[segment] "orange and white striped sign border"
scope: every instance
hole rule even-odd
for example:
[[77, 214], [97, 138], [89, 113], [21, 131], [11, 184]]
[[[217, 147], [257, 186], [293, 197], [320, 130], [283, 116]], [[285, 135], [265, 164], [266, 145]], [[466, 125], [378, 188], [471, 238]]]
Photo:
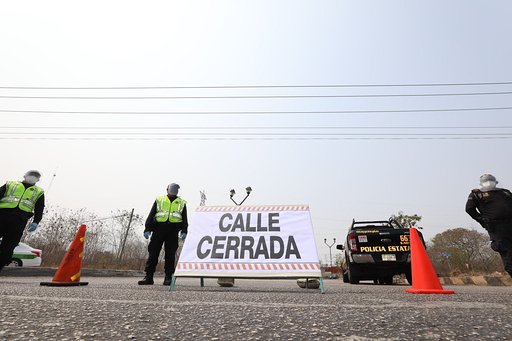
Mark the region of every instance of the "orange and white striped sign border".
[[254, 211], [309, 211], [309, 205], [274, 205], [276, 206], [268, 205], [262, 206], [201, 206], [196, 209], [196, 212], [223, 212]]
[[192, 262], [188, 262], [186, 263], [178, 263], [177, 270], [186, 271], [214, 270], [223, 271], [320, 271], [320, 263], [214, 263]]

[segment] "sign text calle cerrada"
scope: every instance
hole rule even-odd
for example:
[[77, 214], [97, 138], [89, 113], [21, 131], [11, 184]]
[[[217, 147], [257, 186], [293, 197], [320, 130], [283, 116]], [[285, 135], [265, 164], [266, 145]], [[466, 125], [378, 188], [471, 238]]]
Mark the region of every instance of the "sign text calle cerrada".
[[198, 208], [194, 217], [176, 269], [175, 276], [217, 277], [320, 277], [319, 261], [308, 206], [295, 205], [293, 206], [272, 206], [202, 207]]

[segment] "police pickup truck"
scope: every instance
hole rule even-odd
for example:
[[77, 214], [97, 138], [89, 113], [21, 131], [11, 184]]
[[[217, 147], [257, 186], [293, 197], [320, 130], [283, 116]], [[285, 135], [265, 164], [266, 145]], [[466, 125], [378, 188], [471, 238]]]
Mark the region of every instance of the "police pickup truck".
[[373, 280], [375, 284], [393, 284], [393, 275], [404, 274], [411, 285], [412, 283], [411, 267], [410, 258], [410, 246], [409, 242], [410, 232], [408, 228], [404, 228], [394, 220], [390, 219], [382, 221], [353, 221], [344, 245], [337, 245], [337, 249], [344, 250], [344, 258], [342, 262], [343, 281], [353, 284], [357, 284], [362, 280]]

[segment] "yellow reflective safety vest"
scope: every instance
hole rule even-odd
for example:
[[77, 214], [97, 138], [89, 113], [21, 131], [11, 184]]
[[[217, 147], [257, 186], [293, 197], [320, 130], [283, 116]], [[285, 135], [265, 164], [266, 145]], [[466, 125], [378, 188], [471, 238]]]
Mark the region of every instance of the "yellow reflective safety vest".
[[16, 181], [8, 181], [6, 184], [6, 190], [4, 196], [0, 200], [0, 209], [9, 208], [15, 208], [17, 207], [21, 210], [30, 213], [34, 213], [36, 203], [40, 197], [44, 194], [44, 190], [39, 187], [34, 185], [26, 188], [22, 182]]
[[157, 207], [155, 217], [156, 222], [165, 222], [178, 223], [182, 222], [182, 214], [186, 201], [178, 197], [171, 202], [168, 196], [164, 195], [165, 196], [159, 196], [156, 200]]

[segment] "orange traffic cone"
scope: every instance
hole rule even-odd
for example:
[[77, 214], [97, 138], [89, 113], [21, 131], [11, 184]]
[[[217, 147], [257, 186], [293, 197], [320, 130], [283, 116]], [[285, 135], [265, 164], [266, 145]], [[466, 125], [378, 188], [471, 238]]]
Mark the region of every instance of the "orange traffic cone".
[[60, 265], [51, 282], [41, 282], [40, 285], [49, 286], [79, 286], [88, 285], [88, 282], [80, 282], [80, 279], [85, 238], [86, 226], [82, 224], [79, 229], [74, 239]]
[[432, 264], [420, 238], [416, 228], [410, 228], [410, 235], [411, 256], [412, 278], [412, 288], [405, 291], [407, 292], [417, 294], [454, 294], [455, 292], [451, 290], [444, 290], [441, 285]]

